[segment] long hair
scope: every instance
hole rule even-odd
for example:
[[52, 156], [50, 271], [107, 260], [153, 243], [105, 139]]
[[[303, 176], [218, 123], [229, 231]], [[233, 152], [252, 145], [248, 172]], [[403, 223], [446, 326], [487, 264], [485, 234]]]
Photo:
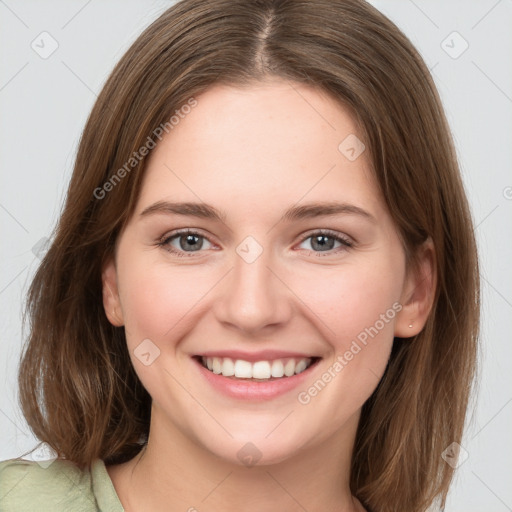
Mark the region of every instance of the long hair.
[[275, 77], [316, 87], [352, 109], [361, 129], [377, 182], [405, 247], [409, 265], [414, 263], [415, 251], [428, 236], [434, 242], [437, 265], [436, 292], [433, 307], [423, 331], [410, 341], [396, 338], [386, 372], [374, 393], [363, 407], [352, 459], [350, 488], [366, 507], [376, 512], [421, 511], [437, 500], [444, 502], [454, 471], [440, 456], [452, 442], [460, 442], [476, 369], [479, 318], [479, 271], [472, 221], [449, 129], [439, 96], [426, 65], [409, 40], [393, 23], [364, 0], [184, 0], [170, 7], [140, 35], [115, 67], [99, 95], [83, 131], [65, 203], [49, 249], [35, 275], [29, 291], [26, 314], [29, 320], [29, 337], [19, 365], [19, 395], [23, 413], [34, 434], [63, 457], [83, 468], [99, 457], [107, 464], [121, 463], [136, 456], [149, 433], [151, 398], [135, 374], [127, 349], [124, 329], [110, 325], [103, 310], [101, 272], [103, 263], [113, 254], [115, 240], [135, 209], [148, 156], [140, 148], [158, 140], [158, 127], [171, 131], [170, 117], [215, 83], [242, 86]]

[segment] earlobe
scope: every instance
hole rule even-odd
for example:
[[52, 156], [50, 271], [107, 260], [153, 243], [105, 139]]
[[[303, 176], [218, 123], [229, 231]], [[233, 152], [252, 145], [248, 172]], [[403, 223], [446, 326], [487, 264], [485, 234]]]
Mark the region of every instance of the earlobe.
[[410, 271], [405, 283], [401, 299], [402, 309], [397, 317], [394, 334], [396, 337], [407, 338], [417, 335], [424, 327], [432, 308], [436, 290], [437, 273], [435, 253], [435, 249], [431, 238], [429, 237], [418, 250], [417, 255], [417, 264]]
[[112, 325], [119, 327], [124, 325], [124, 323], [117, 285], [117, 274], [114, 261], [112, 258], [104, 267], [102, 273], [102, 286], [103, 304], [106, 316]]

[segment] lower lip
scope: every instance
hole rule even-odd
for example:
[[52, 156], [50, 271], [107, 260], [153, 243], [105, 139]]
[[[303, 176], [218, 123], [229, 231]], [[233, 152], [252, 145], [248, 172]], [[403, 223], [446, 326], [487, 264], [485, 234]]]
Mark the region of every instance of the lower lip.
[[213, 388], [230, 397], [247, 401], [266, 401], [289, 392], [297, 387], [307, 379], [320, 360], [315, 361], [312, 365], [302, 372], [289, 377], [285, 377], [270, 381], [255, 381], [247, 379], [232, 379], [212, 372], [206, 368], [195, 358], [192, 359], [199, 369], [200, 373]]

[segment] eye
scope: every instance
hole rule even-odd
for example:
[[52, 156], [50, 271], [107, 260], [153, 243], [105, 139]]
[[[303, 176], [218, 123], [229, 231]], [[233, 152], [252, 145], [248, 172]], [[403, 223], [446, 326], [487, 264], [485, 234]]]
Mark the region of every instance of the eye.
[[[194, 252], [201, 252], [201, 249], [211, 249], [213, 245], [205, 236], [198, 232], [191, 229], [185, 229], [165, 236], [156, 244], [169, 252], [179, 256], [194, 256]], [[353, 246], [353, 242], [347, 237], [338, 233], [328, 230], [320, 230], [310, 234], [302, 239], [301, 244], [312, 239], [309, 243], [310, 247], [304, 249], [322, 256], [322, 253], [333, 254], [344, 251]], [[205, 248], [205, 242], [210, 245]]]
[[[345, 250], [353, 246], [353, 242], [346, 237], [338, 233], [328, 230], [320, 230], [310, 234], [301, 240], [301, 244], [312, 239], [309, 243], [310, 248], [305, 249], [307, 250], [319, 253], [337, 253]], [[336, 247], [335, 247], [336, 243], [340, 244]]]
[[[205, 240], [208, 244], [212, 245], [205, 236], [196, 231], [186, 229], [170, 235], [166, 235], [158, 242], [158, 246], [162, 247], [169, 252], [179, 255], [183, 255], [189, 253], [198, 252], [203, 249]], [[211, 248], [210, 246], [205, 248]]]

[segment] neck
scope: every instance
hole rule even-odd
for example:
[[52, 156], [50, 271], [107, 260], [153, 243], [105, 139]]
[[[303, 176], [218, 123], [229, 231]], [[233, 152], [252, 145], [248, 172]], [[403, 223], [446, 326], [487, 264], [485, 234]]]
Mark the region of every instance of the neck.
[[269, 465], [247, 465], [217, 456], [185, 435], [175, 426], [163, 421], [163, 416], [155, 408], [152, 413], [150, 434], [147, 445], [136, 457], [126, 463], [107, 468], [122, 504], [126, 512], [162, 511], [177, 510], [192, 512], [204, 510], [215, 512], [278, 510], [285, 512], [312, 510], [322, 510], [336, 512], [363, 512], [363, 507], [350, 493], [349, 482], [351, 453], [357, 427], [358, 417], [354, 417], [341, 429], [319, 444], [302, 448], [285, 460]]

